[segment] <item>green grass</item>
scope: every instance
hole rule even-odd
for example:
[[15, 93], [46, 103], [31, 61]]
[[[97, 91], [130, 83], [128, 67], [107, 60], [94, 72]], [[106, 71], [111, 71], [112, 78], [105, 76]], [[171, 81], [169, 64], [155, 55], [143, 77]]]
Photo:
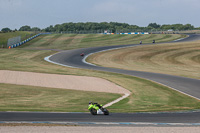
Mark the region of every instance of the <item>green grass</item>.
[[98, 101], [103, 104], [105, 104], [110, 101], [110, 102], [119, 97], [121, 96], [118, 94], [107, 93], [80, 91], [71, 90], [59, 89], [52, 88], [36, 87], [28, 86], [16, 85], [4, 84], [0, 84], [0, 111], [40, 111], [61, 112], [88, 112], [87, 108], [88, 106], [88, 102], [91, 101]]
[[18, 37], [16, 36], [21, 36], [21, 39], [25, 39], [25, 38], [30, 36], [31, 34], [35, 34], [33, 32], [23, 31], [18, 31], [14, 32], [2, 33], [0, 33], [0, 46], [1, 48], [3, 44], [5, 49], [7, 46], [7, 42], [9, 38]]
[[[0, 49], [0, 69], [4, 70], [27, 71], [31, 72], [48, 73], [68, 75], [75, 75], [97, 77], [103, 78], [123, 87], [131, 91], [131, 96], [108, 108], [112, 112], [138, 112], [161, 111], [168, 111], [181, 110], [196, 109], [200, 109], [200, 102], [197, 100], [170, 89], [149, 81], [142, 79], [124, 75], [98, 71], [69, 68], [52, 64], [43, 60], [45, 57], [55, 53], [54, 51], [48, 50], [30, 50], [27, 48], [46, 48], [67, 49], [105, 45], [110, 45], [121, 44], [125, 41], [126, 42], [133, 43], [132, 36], [127, 35], [123, 36], [85, 35], [75, 35], [65, 34], [61, 35], [54, 34], [50, 35], [41, 36], [26, 44], [22, 47], [15, 49]], [[0, 111], [53, 111], [70, 112], [74, 111], [79, 112], [83, 112], [87, 111], [87, 105], [90, 100], [105, 104], [120, 96], [117, 94], [106, 94], [94, 92], [73, 91], [60, 89], [25, 86], [6, 84], [0, 84]], [[139, 35], [135, 36], [136, 42], [142, 38], [145, 38], [151, 42], [152, 37], [159, 37], [154, 35], [145, 36]], [[165, 37], [159, 35], [160, 38], [166, 39]], [[81, 105], [78, 107], [75, 105]], [[199, 60], [195, 58], [194, 60]]]
[[[110, 110], [114, 112], [151, 112], [166, 111], [170, 111], [187, 110], [200, 109], [200, 102], [197, 100], [180, 93], [166, 87], [147, 80], [129, 76], [123, 76], [123, 80], [119, 79], [118, 82], [120, 84], [125, 84], [131, 88], [132, 94], [127, 98], [109, 107]], [[126, 83], [122, 82], [126, 81]]]
[[152, 43], [152, 40], [156, 40], [156, 42], [161, 42], [170, 41], [185, 37], [185, 35], [179, 35], [175, 34], [171, 35], [161, 34], [138, 35], [114, 35], [92, 34], [90, 35], [86, 34], [53, 34], [49, 35], [44, 35], [37, 38], [32, 41], [27, 43], [20, 48], [37, 48], [44, 49], [48, 48], [53, 49], [71, 49], [84, 48], [102, 46], [114, 45], [131, 44], [136, 44], [140, 42], [141, 41], [143, 41], [143, 43]]
[[200, 41], [194, 41], [196, 42], [174, 43], [165, 44], [153, 45], [149, 45], [137, 47], [132, 47], [115, 50], [98, 53], [92, 55], [86, 60], [94, 64], [96, 64], [107, 67], [112, 67], [129, 70], [133, 70], [150, 72], [167, 74], [188, 77], [193, 78], [200, 79]]
[[[0, 58], [1, 66], [0, 64], [0, 69], [14, 70], [21, 71], [27, 71], [45, 73], [51, 73], [69, 75], [77, 75], [97, 77], [103, 78], [123, 87], [131, 91], [131, 96], [124, 100], [108, 108], [112, 112], [125, 112], [164, 111], [181, 110], [196, 109], [200, 109], [200, 102], [192, 98], [179, 93], [168, 88], [146, 80], [129, 76], [118, 74], [104, 72], [100, 72], [91, 70], [87, 70], [68, 68], [61, 66], [55, 65], [47, 62], [42, 59], [53, 52], [49, 51], [30, 50], [18, 49], [12, 49], [10, 50], [0, 50], [1, 55]], [[5, 101], [9, 97], [10, 93], [16, 92], [17, 89], [21, 94], [12, 95], [11, 101], [3, 106], [0, 104], [4, 111], [9, 110], [17, 111], [21, 110], [32, 111], [73, 111], [67, 106], [65, 102], [58, 101], [59, 106], [54, 109], [47, 107], [42, 106], [49, 102], [45, 97], [50, 97], [55, 98], [54, 93], [49, 93], [55, 89], [51, 88], [48, 88], [8, 85], [9, 84], [0, 86], [6, 86], [6, 91], [9, 90], [9, 93], [4, 91], [0, 93], [2, 95], [0, 101]], [[80, 91], [81, 93], [70, 94], [69, 98], [61, 94], [65, 94], [63, 91], [69, 92], [67, 90], [57, 89], [56, 96], [64, 97], [65, 101], [71, 98], [71, 96], [76, 97], [83, 94], [82, 101], [76, 99], [74, 103], [84, 105], [76, 109], [78, 113], [79, 112], [86, 111], [85, 107], [92, 97], [88, 96], [84, 96], [85, 94]], [[34, 103], [34, 98], [29, 104], [30, 107], [27, 107], [27, 103], [22, 100], [15, 102], [15, 100], [21, 97], [27, 97], [26, 93], [33, 88], [37, 90], [46, 90], [50, 89], [49, 92], [40, 92], [41, 95], [37, 94], [37, 98], [43, 103], [41, 104]], [[110, 102], [109, 93], [107, 98], [100, 94], [96, 92], [95, 95], [100, 95], [99, 99], [93, 99], [96, 101], [103, 104]], [[65, 108], [60, 108], [60, 106], [67, 107]], [[20, 88], [24, 88], [22, 89], [19, 91]], [[57, 91], [61, 91], [60, 93]], [[103, 101], [101, 101], [101, 97]], [[51, 104], [54, 105], [54, 103]]]

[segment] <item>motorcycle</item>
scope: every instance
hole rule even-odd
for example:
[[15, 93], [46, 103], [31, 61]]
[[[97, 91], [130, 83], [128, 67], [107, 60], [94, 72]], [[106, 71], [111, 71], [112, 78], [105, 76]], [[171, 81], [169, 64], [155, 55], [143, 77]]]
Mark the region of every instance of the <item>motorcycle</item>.
[[84, 53], [81, 53], [80, 56], [84, 56]]
[[92, 115], [102, 114], [105, 115], [109, 115], [109, 111], [105, 108], [102, 107], [104, 106], [97, 104], [99, 103], [90, 103], [88, 109]]

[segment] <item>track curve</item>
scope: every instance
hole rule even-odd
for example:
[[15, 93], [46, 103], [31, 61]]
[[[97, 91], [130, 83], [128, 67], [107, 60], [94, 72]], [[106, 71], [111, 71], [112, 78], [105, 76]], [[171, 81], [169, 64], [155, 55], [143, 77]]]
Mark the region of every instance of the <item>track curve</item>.
[[[121, 45], [113, 46], [99, 47], [82, 49], [70, 50], [61, 52], [50, 57], [49, 60], [58, 64], [77, 68], [89, 69], [103, 71], [111, 72], [129, 75], [138, 77], [150, 80], [161, 84], [167, 86], [180, 92], [200, 100], [200, 80], [196, 79], [187, 78], [183, 77], [156, 73], [148, 72], [136, 71], [119, 69], [113, 68], [109, 68], [98, 66], [92, 65], [88, 63], [85, 63], [83, 58], [80, 55], [80, 53], [84, 53], [89, 55], [92, 53], [96, 53], [96, 52], [108, 50], [113, 49], [117, 49], [125, 47], [130, 47], [139, 46], [140, 44], [133, 44], [129, 45]], [[189, 41], [200, 40], [200, 35], [196, 34], [195, 35], [191, 35], [188, 37], [184, 39], [175, 42], [184, 42]], [[150, 45], [148, 44], [142, 44], [143, 45]], [[169, 42], [172, 43], [174, 42]]]
[[[113, 113], [109, 116], [93, 116], [87, 113], [38, 113], [30, 112], [26, 113], [14, 112], [0, 112], [0, 121], [58, 121], [81, 122], [140, 122], [163, 123], [200, 123], [200, 111], [195, 112], [191, 112], [169, 113], [132, 113], [134, 114], [128, 113], [129, 114], [123, 113]], [[200, 80], [170, 75], [154, 73], [146, 72], [134, 71], [118, 69], [102, 67], [88, 64], [83, 62], [83, 58], [80, 57], [80, 53], [88, 54], [97, 52], [110, 49], [126, 47], [132, 47], [140, 45], [138, 44], [133, 44], [131, 45], [124, 45], [112, 46], [100, 47], [80, 49], [63, 51], [54, 55], [48, 58], [53, 62], [61, 65], [68, 66], [78, 68], [89, 69], [125, 74], [138, 77], [147, 79], [167, 86], [200, 100]], [[200, 35], [191, 35], [187, 38], [180, 40], [175, 41], [177, 42], [182, 42], [189, 41], [200, 40]], [[145, 45], [150, 45], [148, 44], [142, 44]]]

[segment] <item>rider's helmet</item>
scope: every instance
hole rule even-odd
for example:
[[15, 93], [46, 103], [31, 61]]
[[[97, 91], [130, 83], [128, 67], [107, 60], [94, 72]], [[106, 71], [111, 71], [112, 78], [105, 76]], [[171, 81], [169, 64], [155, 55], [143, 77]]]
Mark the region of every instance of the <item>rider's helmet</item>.
[[89, 105], [92, 104], [91, 100], [90, 102], [89, 100]]

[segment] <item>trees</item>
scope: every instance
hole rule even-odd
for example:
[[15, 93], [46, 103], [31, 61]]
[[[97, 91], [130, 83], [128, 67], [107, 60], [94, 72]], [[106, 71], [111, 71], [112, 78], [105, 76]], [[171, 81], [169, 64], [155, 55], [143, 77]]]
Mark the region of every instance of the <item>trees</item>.
[[116, 32], [118, 30], [123, 29], [124, 32], [131, 28], [131, 29], [135, 29], [139, 28], [138, 26], [134, 25], [133, 26], [125, 23], [111, 22], [110, 23], [106, 22], [96, 23], [98, 22], [85, 22], [87, 23], [80, 22], [76, 23], [70, 22], [68, 23], [58, 24], [54, 26], [52, 26], [52, 25], [44, 29], [47, 32], [75, 32], [73, 33], [80, 32], [86, 32], [101, 33], [105, 30], [107, 30], [109, 32]]
[[167, 30], [171, 29], [176, 30], [194, 30], [195, 29], [193, 25], [189, 24], [184, 24], [186, 25], [180, 24], [174, 24], [170, 25], [162, 25], [161, 28], [163, 30]]
[[13, 31], [9, 28], [2, 28], [2, 30], [1, 31], [5, 33], [8, 32], [9, 32]]
[[53, 25], [51, 25], [43, 30], [45, 30], [45, 32], [55, 32]]
[[41, 31], [41, 29], [37, 27], [33, 27], [32, 29], [31, 27], [31, 31]]
[[31, 31], [31, 27], [27, 25], [23, 26], [18, 30], [21, 31]]
[[[85, 22], [87, 23], [80, 22], [76, 23], [70, 22], [69, 23], [57, 24], [55, 26], [51, 25], [41, 30], [40, 28], [36, 27], [31, 28], [31, 27], [27, 25], [23, 26], [18, 30], [21, 31], [36, 31], [55, 32], [59, 32], [78, 33], [103, 33], [106, 29], [108, 33], [109, 32], [117, 33], [124, 32], [148, 32], [156, 30], [157, 31], [162, 31], [160, 30], [166, 31], [171, 29], [175, 31], [178, 30], [192, 30], [197, 29], [199, 28], [195, 28], [193, 25], [189, 24], [184, 24], [186, 25], [180, 24], [166, 24], [162, 25], [155, 23], [149, 23], [147, 27], [140, 27], [136, 25], [131, 25], [126, 23], [110, 22], [111, 23], [105, 22], [99, 22], [101, 23], [93, 22]], [[2, 32], [7, 32], [12, 31], [8, 28], [4, 28], [3, 27]]]
[[142, 32], [154, 30], [170, 30], [168, 29], [177, 30], [190, 30], [195, 29], [193, 28], [195, 27], [190, 24], [182, 25], [184, 24], [171, 24], [173, 25], [168, 24], [160, 25], [156, 23], [151, 23], [146, 27], [140, 27], [136, 25], [130, 25], [126, 23], [110, 22], [111, 23], [105, 22], [98, 23], [94, 22], [85, 22], [87, 23], [80, 22], [76, 23], [70, 22], [68, 23], [58, 24], [54, 26], [52, 26], [52, 25], [46, 28], [45, 29], [46, 32], [67, 32], [80, 33], [84, 31], [85, 32], [92, 33], [90, 32], [97, 33], [103, 32], [106, 30], [109, 32], [117, 33], [122, 32]]
[[185, 26], [184, 24], [184, 29], [182, 30], [193, 30], [194, 28], [194, 26], [190, 24], [186, 24]]
[[167, 30], [172, 29], [174, 30], [174, 29], [171, 25], [167, 25], [165, 24], [161, 26], [162, 31], [163, 30]]
[[151, 23], [147, 26], [150, 28], [152, 28], [157, 29], [161, 27], [159, 24], [155, 23]]

